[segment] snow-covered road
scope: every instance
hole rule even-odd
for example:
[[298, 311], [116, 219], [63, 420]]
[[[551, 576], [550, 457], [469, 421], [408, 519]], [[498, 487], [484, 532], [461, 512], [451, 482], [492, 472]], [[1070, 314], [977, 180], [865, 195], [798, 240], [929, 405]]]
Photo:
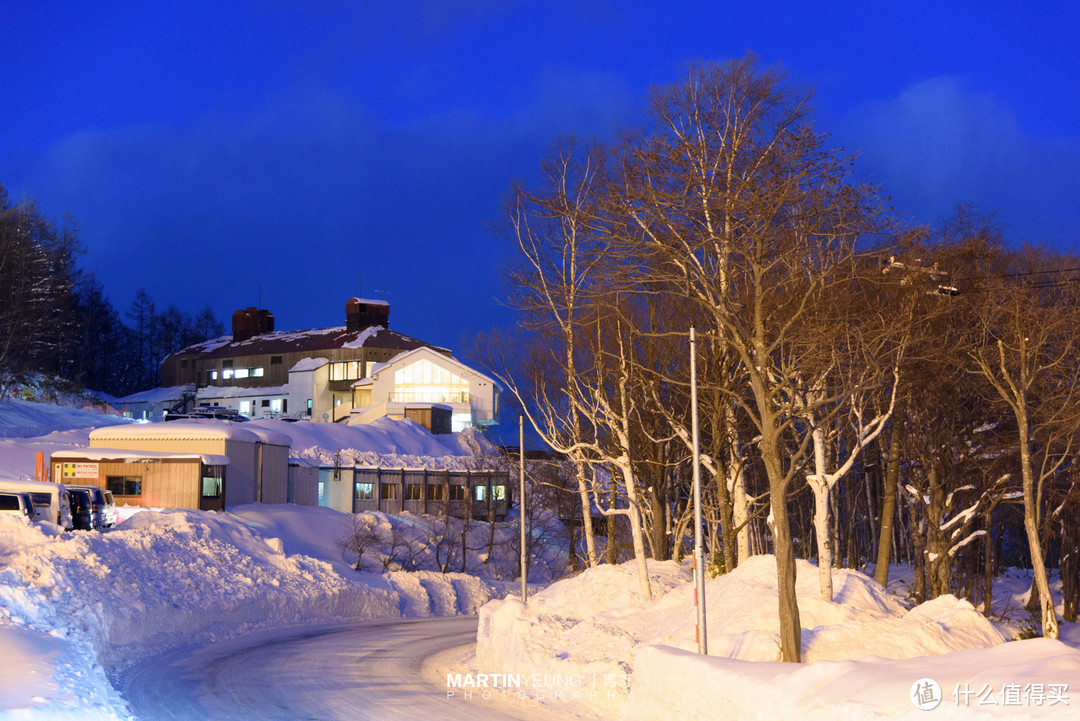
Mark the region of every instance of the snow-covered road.
[[476, 642], [477, 617], [451, 617], [321, 626], [252, 634], [225, 642], [180, 649], [128, 670], [114, 681], [139, 719], [258, 719], [262, 721], [306, 719], [453, 720], [551, 718], [551, 711], [525, 705], [498, 707], [478, 699], [448, 698], [445, 677], [442, 685], [425, 662], [429, 657]]

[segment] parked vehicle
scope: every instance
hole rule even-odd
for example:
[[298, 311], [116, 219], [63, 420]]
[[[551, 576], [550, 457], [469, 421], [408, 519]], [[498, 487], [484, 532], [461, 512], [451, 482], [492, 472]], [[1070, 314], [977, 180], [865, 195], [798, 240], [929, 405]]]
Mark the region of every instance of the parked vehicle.
[[72, 521], [74, 530], [93, 530], [94, 526], [94, 518], [92, 497], [89, 491], [83, 488], [70, 488], [68, 491], [70, 496]]
[[0, 491], [0, 514], [20, 515], [24, 517], [29, 521], [33, 521], [35, 513], [33, 501], [30, 495], [26, 492], [8, 491]]
[[118, 519], [113, 493], [110, 491], [106, 490], [103, 491], [105, 499], [105, 507], [106, 527], [109, 528], [116, 526]]
[[0, 491], [16, 491], [29, 493], [33, 501], [35, 511], [34, 520], [56, 523], [66, 530], [72, 530], [72, 522], [69, 493], [64, 485], [57, 483], [22, 480], [0, 479]]
[[166, 412], [162, 420], [169, 421], [187, 419], [207, 419], [228, 420], [236, 422], [241, 422], [251, 420], [245, 416], [240, 415], [237, 411], [226, 407], [218, 406], [199, 406], [187, 413], [173, 412]]
[[74, 490], [86, 490], [90, 495], [91, 501], [92, 527], [95, 529], [102, 529], [115, 525], [115, 504], [108, 502], [112, 507], [113, 511], [111, 521], [107, 516], [106, 509], [107, 503], [105, 493], [107, 492], [99, 486], [89, 485], [81, 485], [65, 484], [69, 491]]

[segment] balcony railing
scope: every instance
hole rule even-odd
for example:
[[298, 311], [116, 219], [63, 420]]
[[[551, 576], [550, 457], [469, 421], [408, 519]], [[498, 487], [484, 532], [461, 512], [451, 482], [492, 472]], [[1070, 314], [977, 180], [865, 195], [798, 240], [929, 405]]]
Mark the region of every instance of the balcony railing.
[[396, 391], [389, 394], [389, 401], [403, 403], [433, 403], [466, 404], [470, 403], [470, 395], [468, 391], [451, 392], [425, 391]]

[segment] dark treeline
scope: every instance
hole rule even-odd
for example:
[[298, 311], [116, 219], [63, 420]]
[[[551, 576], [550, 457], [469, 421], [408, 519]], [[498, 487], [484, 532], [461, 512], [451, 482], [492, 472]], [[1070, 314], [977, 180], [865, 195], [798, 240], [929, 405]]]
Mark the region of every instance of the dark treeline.
[[67, 216], [59, 229], [40, 212], [33, 200], [13, 205], [0, 185], [0, 400], [4, 398], [13, 384], [36, 373], [69, 381], [81, 387], [117, 396], [157, 386], [160, 379], [160, 364], [167, 354], [196, 342], [223, 334], [222, 326], [208, 306], [194, 317], [172, 305], [160, 312], [147, 292], [140, 289], [129, 310], [122, 316], [112, 305], [94, 274], [81, 271], [75, 262], [82, 251], [75, 221]]
[[[919, 601], [954, 592], [988, 608], [992, 579], [1002, 563], [1029, 565], [1035, 572], [1031, 609], [1045, 636], [1058, 634], [1045, 568], [1061, 567], [1069, 621], [1077, 614], [1080, 523], [1078, 376], [1079, 260], [1036, 247], [1008, 248], [991, 217], [964, 205], [935, 227], [899, 228], [877, 189], [852, 182], [849, 157], [829, 148], [810, 120], [810, 93], [751, 56], [727, 63], [695, 65], [682, 81], [650, 94], [651, 126], [607, 144], [563, 139], [542, 164], [544, 181], [538, 188], [515, 187], [508, 201], [505, 230], [520, 259], [511, 272], [522, 337], [490, 338], [477, 346], [488, 366], [520, 400], [540, 436], [568, 460], [589, 564], [619, 557], [612, 545], [622, 534], [639, 565], [642, 595], [650, 593], [644, 558], [679, 558], [693, 546], [689, 328], [695, 328], [706, 547], [713, 567], [730, 570], [755, 552], [776, 554], [783, 660], [800, 660], [800, 623], [794, 588], [797, 557], [817, 559], [822, 597], [833, 598], [831, 567], [876, 565], [878, 581], [887, 582], [890, 562], [906, 562], [917, 572], [913, 593]], [[604, 529], [593, 529], [595, 513], [608, 516]]]

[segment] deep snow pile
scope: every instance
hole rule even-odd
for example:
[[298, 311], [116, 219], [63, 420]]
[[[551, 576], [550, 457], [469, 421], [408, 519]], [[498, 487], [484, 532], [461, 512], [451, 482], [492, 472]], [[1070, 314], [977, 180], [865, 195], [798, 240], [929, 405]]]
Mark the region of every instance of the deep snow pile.
[[[331, 540], [345, 515], [322, 508], [248, 506], [238, 515], [183, 510], [139, 511], [113, 530], [100, 533], [61, 533], [56, 526], [32, 525], [14, 516], [0, 516], [0, 656], [24, 658], [13, 677], [0, 684], [0, 698], [7, 709], [45, 706], [48, 712], [90, 714], [109, 719], [126, 711], [105, 678], [105, 669], [121, 668], [177, 644], [221, 639], [259, 628], [383, 617], [444, 615], [473, 612], [503, 589], [475, 577], [426, 571], [387, 574], [359, 573], [339, 561], [341, 555]], [[290, 548], [304, 547], [314, 555], [291, 553]], [[41, 679], [56, 674], [50, 683]]]
[[[692, 578], [687, 568], [671, 562], [648, 564], [654, 600], [647, 603], [639, 593], [634, 563], [617, 566], [599, 566], [571, 579], [555, 583], [529, 600], [527, 608], [515, 599], [493, 601], [482, 609], [476, 664], [483, 671], [579, 675], [587, 678], [632, 675], [635, 688], [644, 678], [634, 658], [645, 648], [657, 645], [696, 652]], [[992, 648], [1005, 642], [1001, 634], [967, 602], [947, 596], [909, 610], [871, 579], [853, 571], [837, 570], [833, 578], [837, 593], [833, 602], [820, 600], [816, 568], [804, 561], [799, 562], [797, 587], [802, 625], [803, 656], [805, 661], [854, 660], [872, 656], [903, 659], [974, 648]], [[751, 557], [734, 571], [706, 583], [709, 651], [711, 655], [744, 661], [778, 661], [779, 653], [775, 560], [770, 556]], [[610, 714], [620, 707], [627, 696], [624, 688], [620, 694], [600, 694], [592, 700], [598, 709]], [[653, 671], [664, 676], [655, 683], [661, 686], [675, 682], [661, 662]]]
[[105, 413], [99, 405], [89, 404], [82, 404], [78, 407], [32, 402], [19, 399], [7, 399], [0, 403], [0, 438], [29, 438], [45, 435], [51, 432], [85, 428], [89, 429], [114, 424], [131, 423], [122, 417]]
[[499, 456], [498, 451], [477, 431], [469, 431], [459, 434], [434, 435], [413, 421], [382, 418], [369, 424], [352, 426], [340, 424], [299, 422], [293, 423], [277, 420], [255, 420], [250, 425], [265, 428], [289, 437], [293, 456], [315, 460], [324, 465], [349, 465], [441, 469], [466, 469], [481, 462], [477, 458]]

